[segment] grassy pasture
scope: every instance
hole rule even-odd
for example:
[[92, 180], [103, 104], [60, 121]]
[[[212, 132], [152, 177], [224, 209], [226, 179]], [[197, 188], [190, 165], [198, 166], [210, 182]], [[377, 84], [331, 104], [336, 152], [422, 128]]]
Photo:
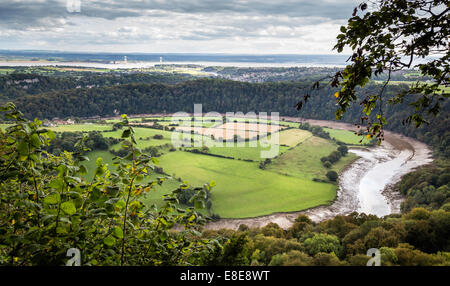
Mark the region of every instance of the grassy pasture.
[[[135, 137], [139, 148], [143, 149], [147, 147], [154, 146], [160, 146], [171, 142], [172, 132], [154, 129], [139, 127], [134, 127], [135, 133]], [[115, 131], [105, 132], [104, 131], [103, 136], [108, 137], [117, 138], [121, 138], [122, 130], [119, 129]], [[164, 139], [154, 139], [153, 136], [156, 135], [162, 135]], [[120, 145], [115, 145], [112, 149], [116, 149], [120, 148]]]
[[[112, 126], [111, 125], [101, 124], [75, 124], [71, 125], [60, 125], [52, 127], [41, 127], [43, 128], [51, 130], [55, 132], [81, 132], [100, 131], [104, 131], [111, 130]], [[0, 129], [6, 129], [11, 124], [0, 124]]]
[[46, 128], [49, 129], [55, 132], [81, 132], [98, 131], [102, 131], [111, 130], [112, 126], [104, 124], [74, 124], [72, 125], [59, 125], [54, 127], [50, 127]]
[[[391, 81], [390, 80], [389, 85], [401, 85], [399, 84], [411, 85], [415, 84], [419, 81], [415, 80], [411, 80], [413, 81]], [[450, 91], [450, 87], [442, 85], [440, 85], [439, 88], [440, 92], [443, 93], [449, 93]], [[374, 80], [373, 82], [377, 84], [384, 84], [385, 82], [386, 81], [378, 80]], [[421, 81], [419, 82], [422, 84], [427, 82]], [[414, 75], [412, 72], [410, 75]]]
[[326, 204], [333, 200], [336, 194], [336, 186], [331, 184], [317, 183], [310, 180], [287, 176], [266, 170], [259, 169], [257, 163], [239, 161], [183, 152], [172, 152], [162, 156], [159, 160], [164, 169], [171, 174], [181, 177], [193, 185], [201, 185], [215, 179], [217, 186], [212, 190], [213, 212], [218, 213], [223, 217], [230, 218], [253, 217], [278, 212], [285, 212], [306, 209], [314, 206]]
[[[233, 146], [227, 148], [224, 143], [224, 147], [209, 147], [209, 153], [212, 154], [230, 157], [234, 157], [236, 159], [241, 159], [241, 160], [245, 159], [249, 160], [258, 161], [265, 160], [261, 158], [261, 151], [269, 151], [271, 147], [264, 147], [260, 145], [256, 147], [251, 147], [251, 145], [246, 144], [246, 147], [237, 147], [237, 143], [233, 143]], [[277, 155], [287, 151], [288, 147], [278, 145], [273, 148], [278, 148]]]
[[9, 68], [0, 68], [0, 74], [4, 75], [12, 73], [16, 70], [15, 69]]
[[299, 129], [288, 129], [290, 130], [285, 130], [280, 132], [279, 135], [279, 143], [280, 145], [295, 146], [300, 143], [306, 140], [312, 136], [311, 132]]
[[[357, 135], [354, 132], [346, 130], [336, 129], [324, 128], [324, 130], [330, 134], [331, 138], [334, 138], [339, 141], [343, 142], [347, 144], [354, 145], [368, 144], [370, 141], [365, 137]], [[361, 143], [359, 142], [362, 138], [363, 139]]]
[[[268, 170], [279, 173], [308, 180], [312, 180], [313, 178], [326, 179], [325, 175], [328, 170], [322, 164], [320, 160], [321, 157], [328, 156], [333, 151], [337, 150], [337, 145], [325, 139], [313, 136], [309, 138], [302, 143], [291, 150], [283, 154], [272, 162], [267, 168]], [[356, 155], [349, 153], [334, 164], [331, 169], [339, 172], [349, 163], [356, 158]]]

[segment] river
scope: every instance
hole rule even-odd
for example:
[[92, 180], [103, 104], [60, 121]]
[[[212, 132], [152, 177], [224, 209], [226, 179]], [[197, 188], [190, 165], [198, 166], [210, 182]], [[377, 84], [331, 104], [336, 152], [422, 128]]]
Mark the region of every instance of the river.
[[[400, 207], [403, 197], [391, 187], [399, 181], [401, 177], [418, 167], [432, 162], [432, 154], [428, 146], [421, 142], [392, 132], [385, 131], [385, 139], [380, 146], [365, 148], [350, 148], [349, 151], [360, 157], [342, 171], [339, 178], [339, 187], [336, 198], [330, 206], [321, 206], [302, 211], [289, 213], [278, 213], [254, 218], [236, 219], [222, 219], [216, 222], [207, 223], [206, 228], [211, 229], [225, 228], [236, 229], [243, 223], [250, 227], [262, 227], [271, 222], [276, 223], [285, 229], [291, 226], [300, 214], [306, 214], [314, 221], [318, 222], [339, 215], [347, 215], [353, 212], [357, 212], [376, 215], [380, 217], [390, 214], [400, 212]], [[354, 130], [354, 126], [340, 122], [294, 118], [285, 117], [287, 121], [308, 122], [312, 125], [319, 125], [339, 129]]]

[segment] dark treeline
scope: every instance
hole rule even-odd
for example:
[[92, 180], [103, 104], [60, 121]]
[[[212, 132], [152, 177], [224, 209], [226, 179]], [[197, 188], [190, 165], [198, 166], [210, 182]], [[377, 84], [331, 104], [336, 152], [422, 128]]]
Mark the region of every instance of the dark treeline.
[[[335, 120], [336, 103], [333, 95], [336, 90], [326, 87], [314, 92], [310, 99], [299, 113], [295, 108], [295, 104], [311, 86], [311, 82], [250, 83], [216, 79], [200, 79], [171, 85], [160, 83], [149, 84], [137, 83], [130, 84], [54, 91], [40, 94], [15, 97], [15, 102], [28, 118], [46, 118], [75, 116], [80, 117], [103, 116], [113, 116], [115, 112], [131, 114], [142, 114], [185, 111], [192, 112], [194, 103], [202, 103], [204, 112], [212, 111], [223, 112], [235, 111], [250, 112], [278, 112], [284, 116], [297, 116], [316, 119]], [[384, 106], [384, 113], [388, 122], [386, 129], [401, 133], [420, 140], [433, 146], [437, 153], [446, 157], [450, 157], [450, 148], [448, 143], [450, 139], [448, 114], [450, 109], [448, 101], [442, 102], [442, 110], [439, 116], [432, 121], [430, 125], [424, 125], [419, 128], [403, 125], [402, 122], [414, 109], [408, 104], [414, 100], [415, 96], [409, 96], [404, 103]], [[344, 122], [359, 123], [362, 115], [360, 105], [356, 104], [347, 110], [343, 118]], [[382, 85], [371, 84], [358, 91], [361, 98], [376, 93]], [[389, 85], [385, 94], [387, 99], [402, 90], [406, 86], [398, 85]]]
[[[46, 150], [51, 153], [58, 155], [64, 151], [73, 152], [77, 149], [75, 147], [77, 140], [78, 142], [83, 135], [82, 132], [64, 132], [55, 134], [56, 138], [52, 140], [52, 144], [46, 147]], [[91, 150], [108, 150], [110, 146], [111, 146], [120, 142], [120, 139], [107, 137], [102, 136], [101, 132], [97, 131], [91, 131], [86, 133], [86, 137], [85, 146]]]
[[[200, 79], [175, 85], [159, 84], [131, 84], [85, 89], [75, 89], [63, 91], [58, 91], [20, 98], [16, 100], [18, 105], [29, 118], [34, 117], [45, 118], [75, 116], [79, 117], [100, 116], [113, 116], [115, 110], [121, 113], [135, 114], [144, 113], [159, 113], [163, 110], [170, 112], [176, 112], [181, 111], [192, 112], [194, 103], [203, 103], [203, 111], [216, 111], [220, 112], [235, 111], [247, 112], [252, 111], [280, 112], [281, 114], [294, 116], [298, 114], [293, 107], [298, 96], [300, 89], [308, 85], [297, 83], [271, 83], [257, 84], [215, 79]], [[82, 110], [79, 106], [83, 106]]]
[[174, 84], [193, 79], [193, 76], [178, 74], [169, 75], [153, 73], [132, 73], [128, 74], [118, 73], [105, 73], [99, 74], [88, 72], [84, 72], [77, 76], [48, 76], [36, 74], [16, 73], [0, 76], [0, 103], [27, 95], [39, 94], [45, 92], [63, 91], [78, 88], [99, 87], [133, 83], [157, 83]]

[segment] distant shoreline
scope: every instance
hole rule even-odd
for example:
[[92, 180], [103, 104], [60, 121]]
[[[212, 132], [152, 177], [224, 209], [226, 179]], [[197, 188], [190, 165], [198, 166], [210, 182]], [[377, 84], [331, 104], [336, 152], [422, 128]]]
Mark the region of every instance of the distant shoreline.
[[[8, 61], [2, 60], [0, 63], [0, 67], [35, 67], [56, 66], [60, 66], [98, 68], [105, 69], [103, 68], [116, 69], [134, 69], [155, 67], [156, 65], [160, 65], [160, 61], [128, 61], [128, 63], [120, 63], [116, 64], [112, 63], [104, 63], [84, 61], [52, 61], [40, 60], [36, 61], [28, 60], [14, 60]], [[283, 68], [303, 67], [320, 68], [340, 68], [345, 67], [345, 65], [333, 64], [307, 63], [279, 63], [257, 62], [231, 62], [209, 61], [168, 61], [161, 63], [164, 65], [189, 65], [189, 64], [207, 67], [213, 66], [226, 67], [274, 68], [278, 67]]]

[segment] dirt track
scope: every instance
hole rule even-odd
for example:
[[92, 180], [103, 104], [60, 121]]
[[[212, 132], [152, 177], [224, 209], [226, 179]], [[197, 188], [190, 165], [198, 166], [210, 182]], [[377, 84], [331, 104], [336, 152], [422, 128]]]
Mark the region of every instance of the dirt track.
[[[388, 183], [384, 185], [383, 190], [379, 190], [388, 208], [387, 213], [398, 213], [400, 210], [400, 204], [403, 198], [399, 194], [392, 190], [392, 186], [401, 179], [401, 177], [419, 166], [432, 162], [431, 152], [429, 148], [423, 143], [396, 133], [385, 131], [385, 140], [380, 147], [369, 148], [372, 160], [365, 158], [361, 158], [357, 160], [349, 166], [341, 173], [337, 197], [331, 206], [321, 206], [303, 211], [288, 213], [278, 213], [254, 218], [234, 219], [222, 219], [216, 222], [208, 223], [205, 227], [208, 229], [219, 229], [223, 228], [236, 229], [242, 224], [252, 227], [262, 227], [271, 222], [277, 223], [283, 228], [287, 228], [291, 226], [296, 218], [301, 214], [305, 214], [315, 221], [321, 221], [335, 216], [348, 214], [354, 211], [361, 211], [359, 183], [364, 175], [378, 167], [382, 164], [396, 160], [401, 167], [396, 169], [393, 174], [390, 175]], [[336, 129], [356, 130], [355, 126], [350, 124], [330, 121], [305, 119], [285, 117], [285, 120], [300, 122], [307, 122], [313, 125], [325, 126]]]

